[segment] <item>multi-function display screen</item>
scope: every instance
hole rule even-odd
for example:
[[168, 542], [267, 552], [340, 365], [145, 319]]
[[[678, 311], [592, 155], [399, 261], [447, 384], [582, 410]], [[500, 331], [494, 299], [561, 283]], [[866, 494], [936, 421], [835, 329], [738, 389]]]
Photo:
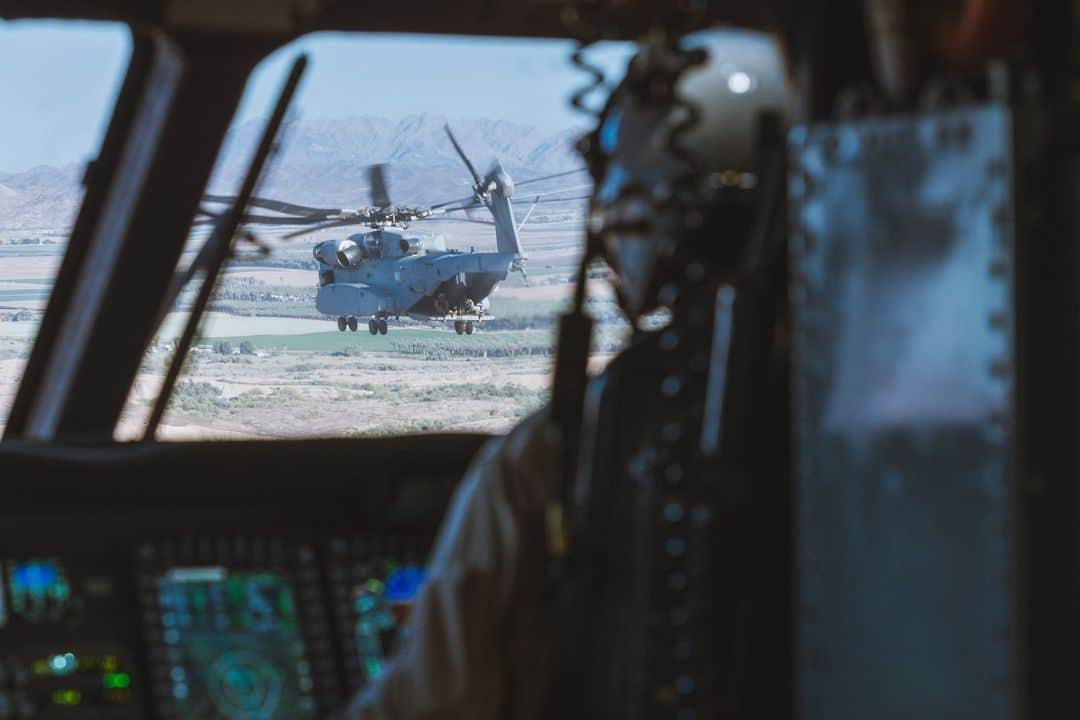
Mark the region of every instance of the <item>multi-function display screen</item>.
[[272, 720], [315, 717], [316, 711], [313, 680], [296, 608], [296, 597], [291, 581], [280, 573], [265, 571], [231, 571], [223, 567], [196, 567], [171, 569], [159, 577], [157, 590], [162, 635], [168, 660], [168, 678], [178, 719]]

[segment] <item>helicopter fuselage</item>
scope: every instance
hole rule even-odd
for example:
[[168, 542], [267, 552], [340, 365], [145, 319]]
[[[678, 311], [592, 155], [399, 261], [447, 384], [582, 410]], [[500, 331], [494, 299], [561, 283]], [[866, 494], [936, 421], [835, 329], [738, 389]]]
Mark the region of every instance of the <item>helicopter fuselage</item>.
[[[321, 313], [337, 317], [338, 329], [357, 331], [361, 318], [368, 317], [370, 333], [387, 334], [387, 317], [452, 320], [456, 332], [469, 334], [487, 314], [489, 294], [512, 271], [520, 271], [524, 279], [526, 257], [518, 233], [538, 202], [555, 202], [538, 198], [566, 190], [535, 193], [532, 207], [519, 224], [511, 202], [516, 183], [497, 160], [485, 176], [480, 176], [447, 125], [446, 134], [474, 180], [471, 196], [422, 207], [392, 205], [381, 164], [369, 168], [372, 206], [363, 209], [319, 208], [253, 196], [244, 198], [244, 203], [279, 215], [244, 214], [242, 223], [308, 226], [285, 237], [353, 225], [366, 225], [372, 229], [341, 240], [326, 240], [313, 247], [320, 282], [315, 305]], [[496, 250], [487, 252], [448, 250], [439, 235], [426, 239], [407, 235], [390, 228], [404, 229], [412, 222], [444, 216], [454, 220], [467, 220], [449, 214], [484, 207], [491, 214]], [[580, 172], [572, 170], [524, 181], [522, 186]], [[205, 195], [208, 202], [228, 203], [237, 201], [233, 196]]]
[[317, 310], [327, 315], [340, 317], [379, 318], [404, 316], [419, 319], [443, 319], [453, 317], [469, 317], [479, 320], [487, 312], [489, 296], [498, 283], [504, 280], [521, 255], [513, 252], [467, 252], [446, 249], [440, 237], [427, 238], [430, 248], [424, 246], [425, 239], [379, 228], [371, 232], [354, 235], [343, 241], [326, 241], [315, 246], [314, 254], [318, 264], [320, 285], [316, 300]]

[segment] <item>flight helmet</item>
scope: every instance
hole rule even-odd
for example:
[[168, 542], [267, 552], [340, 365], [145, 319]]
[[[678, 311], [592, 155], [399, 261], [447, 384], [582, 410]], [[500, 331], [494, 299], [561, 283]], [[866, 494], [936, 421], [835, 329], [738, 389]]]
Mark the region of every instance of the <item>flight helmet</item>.
[[737, 245], [731, 235], [741, 232], [756, 182], [756, 143], [760, 113], [772, 112], [786, 118], [791, 113], [793, 96], [779, 40], [769, 33], [736, 29], [715, 29], [672, 40], [658, 34], [643, 40], [621, 83], [614, 89], [600, 117], [596, 130], [581, 144], [595, 182], [589, 217], [590, 239], [615, 272], [615, 287], [622, 307], [632, 321], [665, 302], [660, 290], [671, 273], [672, 257], [689, 242], [711, 272], [730, 264]]

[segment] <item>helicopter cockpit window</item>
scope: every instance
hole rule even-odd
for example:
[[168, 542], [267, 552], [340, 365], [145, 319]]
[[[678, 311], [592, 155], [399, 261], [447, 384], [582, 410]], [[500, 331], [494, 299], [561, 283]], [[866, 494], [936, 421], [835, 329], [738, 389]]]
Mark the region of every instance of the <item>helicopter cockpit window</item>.
[[[556, 316], [571, 297], [573, 271], [580, 258], [589, 179], [572, 145], [593, 119], [570, 106], [569, 98], [590, 80], [569, 61], [574, 44], [567, 41], [325, 33], [305, 37], [270, 56], [254, 73], [206, 192], [206, 215], [196, 220], [186, 263], [195, 256], [214, 218], [237, 189], [290, 62], [302, 51], [311, 61], [278, 140], [280, 149], [270, 160], [247, 211], [244, 236], [220, 277], [157, 434], [162, 439], [376, 435], [434, 431], [502, 432], [546, 402], [550, 386]], [[195, 289], [187, 289], [161, 328], [132, 392], [118, 438], [140, 437]], [[605, 282], [598, 278], [592, 297], [600, 328], [595, 342], [596, 366], [601, 366], [630, 333]], [[595, 59], [616, 75], [631, 47], [615, 43], [595, 49]], [[410, 89], [373, 98], [367, 90], [376, 79], [382, 86]]]
[[131, 52], [131, 34], [123, 24], [106, 23], [0, 20], [0, 105], [3, 109], [3, 131], [0, 135], [0, 431], [1, 435], [83, 196], [82, 178], [88, 161], [97, 155]]

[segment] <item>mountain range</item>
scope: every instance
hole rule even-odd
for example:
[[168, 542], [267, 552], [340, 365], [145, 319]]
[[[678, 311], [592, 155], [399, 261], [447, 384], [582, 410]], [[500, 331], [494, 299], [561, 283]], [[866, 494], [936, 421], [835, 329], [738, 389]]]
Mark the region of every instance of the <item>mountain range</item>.
[[[271, 160], [257, 194], [301, 204], [324, 206], [361, 207], [369, 204], [368, 166], [387, 162], [387, 178], [392, 202], [405, 205], [424, 205], [471, 195], [472, 180], [442, 128], [448, 122], [479, 173], [484, 174], [497, 158], [516, 181], [582, 167], [582, 163], [571, 147], [578, 134], [571, 130], [551, 134], [529, 127], [497, 120], [460, 118], [450, 120], [428, 113], [395, 120], [374, 116], [334, 119], [299, 120], [285, 125], [278, 152]], [[0, 231], [5, 235], [63, 230], [72, 224], [82, 192], [80, 182], [83, 169], [79, 164], [62, 167], [41, 166], [19, 173], [0, 173]], [[208, 188], [210, 192], [228, 194], [237, 189], [262, 127], [262, 120], [246, 122], [230, 130]], [[536, 191], [582, 184], [585, 176], [572, 176], [529, 188]]]

